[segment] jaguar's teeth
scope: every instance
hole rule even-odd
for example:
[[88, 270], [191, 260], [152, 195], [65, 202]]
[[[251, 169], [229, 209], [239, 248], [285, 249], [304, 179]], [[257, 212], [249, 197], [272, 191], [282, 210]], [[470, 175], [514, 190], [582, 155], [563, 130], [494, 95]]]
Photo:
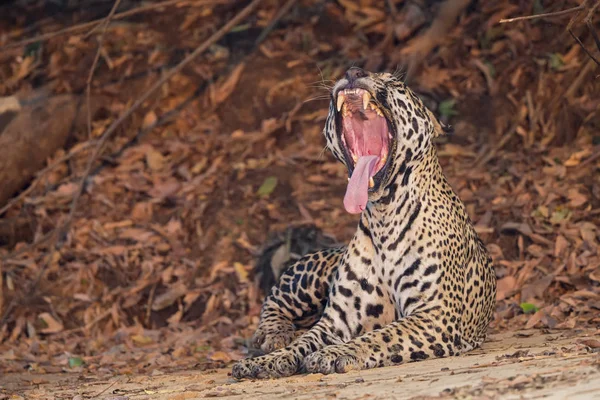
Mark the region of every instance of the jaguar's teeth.
[[347, 105], [348, 104], [344, 103], [341, 108], [342, 110], [342, 116], [344, 117], [348, 117], [350, 115], [350, 111], [349, 113]]
[[357, 155], [356, 154], [352, 154], [352, 158], [355, 164], [357, 163], [358, 159]]
[[371, 97], [370, 93], [366, 91], [365, 91], [362, 96], [363, 105], [363, 109], [366, 110], [369, 104]]
[[337, 111], [340, 112], [344, 103], [345, 103], [345, 96], [343, 92], [341, 92], [338, 94], [337, 101]]
[[369, 180], [369, 187], [372, 188], [376, 185], [375, 184], [373, 177], [372, 176]]

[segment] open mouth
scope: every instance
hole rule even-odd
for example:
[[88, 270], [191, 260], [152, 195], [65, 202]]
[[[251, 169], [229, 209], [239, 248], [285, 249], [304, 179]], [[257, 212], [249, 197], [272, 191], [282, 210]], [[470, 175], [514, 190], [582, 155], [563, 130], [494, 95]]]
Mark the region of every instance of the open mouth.
[[343, 146], [350, 177], [344, 201], [344, 206], [349, 213], [360, 213], [365, 209], [369, 193], [379, 188], [386, 175], [390, 151], [395, 145], [392, 133], [392, 126], [384, 114], [385, 110], [378, 104], [367, 90], [360, 88], [340, 90], [337, 95], [336, 104], [336, 122]]

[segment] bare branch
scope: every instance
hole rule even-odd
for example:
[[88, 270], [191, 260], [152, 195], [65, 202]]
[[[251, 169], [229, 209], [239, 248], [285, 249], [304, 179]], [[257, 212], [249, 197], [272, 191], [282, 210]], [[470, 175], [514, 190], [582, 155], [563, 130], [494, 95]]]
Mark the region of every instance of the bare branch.
[[575, 12], [585, 9], [587, 1], [584, 1], [581, 5], [565, 10], [554, 12], [538, 14], [534, 15], [517, 17], [513, 18], [505, 19], [501, 19], [498, 23], [508, 23], [525, 20], [530, 20], [542, 18], [552, 17], [556, 17], [569, 14]]

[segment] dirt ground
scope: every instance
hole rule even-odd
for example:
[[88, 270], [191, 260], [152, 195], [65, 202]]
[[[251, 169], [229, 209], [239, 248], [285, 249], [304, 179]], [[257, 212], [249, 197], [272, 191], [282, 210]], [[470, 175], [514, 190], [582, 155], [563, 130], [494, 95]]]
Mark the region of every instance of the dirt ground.
[[102, 377], [88, 374], [10, 374], [0, 378], [0, 385], [6, 394], [2, 399], [70, 399], [95, 398], [116, 400], [153, 399], [177, 400], [221, 397], [239, 399], [276, 399], [280, 398], [309, 399], [333, 398], [342, 399], [534, 399], [589, 400], [600, 399], [600, 352], [593, 348], [600, 339], [600, 330], [573, 330], [564, 331], [546, 331], [532, 330], [492, 335], [482, 348], [473, 351], [462, 357], [431, 360], [391, 367], [332, 375], [312, 374], [275, 380], [237, 382], [229, 376], [230, 369], [219, 369], [200, 372], [190, 371], [165, 374], [158, 371], [148, 375], [114, 375]]

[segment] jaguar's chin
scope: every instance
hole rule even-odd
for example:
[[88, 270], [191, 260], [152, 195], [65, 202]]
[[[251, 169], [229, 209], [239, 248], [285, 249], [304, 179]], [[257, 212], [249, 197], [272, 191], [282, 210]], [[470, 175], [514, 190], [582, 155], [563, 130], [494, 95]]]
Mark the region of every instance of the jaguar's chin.
[[360, 213], [365, 209], [369, 194], [378, 190], [385, 183], [390, 163], [395, 145], [395, 140], [392, 125], [386, 115], [390, 113], [378, 103], [367, 89], [360, 88], [338, 90], [336, 100], [336, 124], [343, 148], [346, 164], [348, 168], [349, 180], [344, 202], [345, 209], [351, 213]]

